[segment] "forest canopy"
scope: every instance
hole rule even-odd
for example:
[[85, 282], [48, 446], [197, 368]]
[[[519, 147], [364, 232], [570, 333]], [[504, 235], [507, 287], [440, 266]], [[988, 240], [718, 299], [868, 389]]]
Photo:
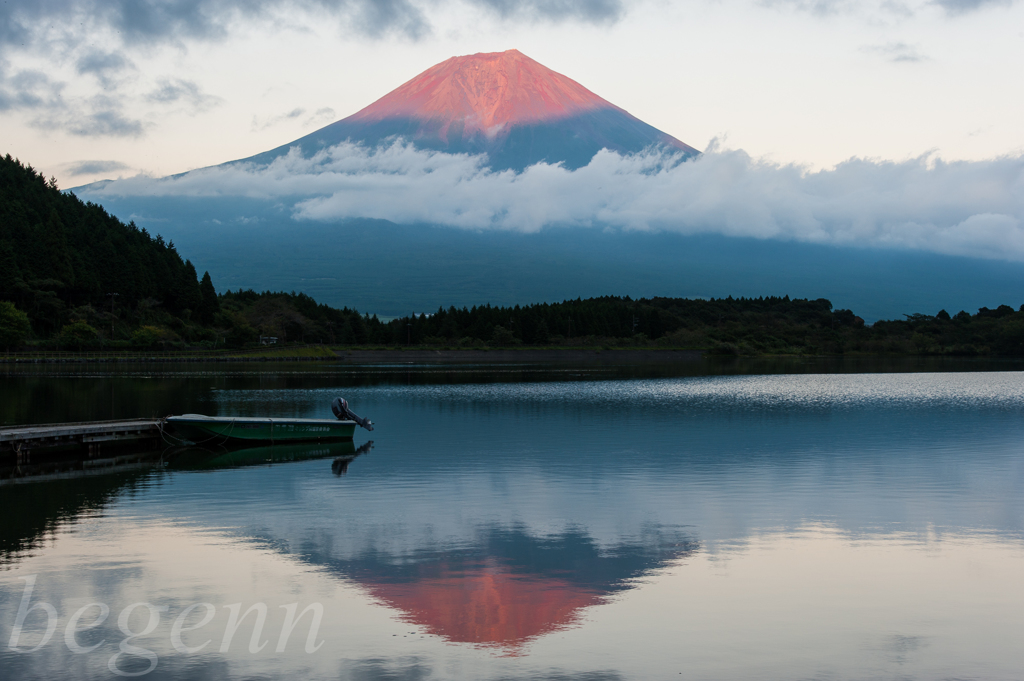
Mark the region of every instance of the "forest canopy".
[[173, 245], [131, 223], [125, 224], [94, 203], [84, 203], [73, 195], [61, 192], [52, 178], [48, 182], [43, 175], [8, 155], [0, 160], [0, 299], [11, 301], [30, 317], [33, 331], [42, 338], [56, 335], [65, 325], [94, 310], [113, 305], [133, 310], [141, 306], [160, 306], [171, 316], [188, 318], [202, 306], [202, 294], [194, 266], [180, 256]]

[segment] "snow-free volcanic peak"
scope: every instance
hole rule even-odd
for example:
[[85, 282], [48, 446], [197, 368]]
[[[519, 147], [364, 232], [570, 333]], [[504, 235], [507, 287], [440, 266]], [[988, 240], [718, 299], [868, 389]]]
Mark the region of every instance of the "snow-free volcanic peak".
[[437, 64], [360, 111], [292, 143], [246, 160], [267, 162], [297, 145], [307, 154], [346, 140], [374, 146], [393, 138], [404, 137], [420, 148], [456, 153], [488, 154], [491, 167], [498, 169], [513, 168], [519, 170], [539, 162], [562, 163], [571, 168], [585, 166], [602, 147], [622, 153], [635, 153], [655, 145], [693, 156], [697, 150], [643, 122], [569, 78], [546, 67], [515, 50], [455, 57]]
[[347, 119], [351, 121], [372, 121], [390, 118], [410, 117], [441, 122], [444, 130], [461, 123], [463, 137], [481, 133], [492, 136], [507, 127], [563, 119], [596, 109], [618, 108], [567, 77], [547, 68], [516, 50], [499, 53], [483, 53], [452, 58], [436, 65]]

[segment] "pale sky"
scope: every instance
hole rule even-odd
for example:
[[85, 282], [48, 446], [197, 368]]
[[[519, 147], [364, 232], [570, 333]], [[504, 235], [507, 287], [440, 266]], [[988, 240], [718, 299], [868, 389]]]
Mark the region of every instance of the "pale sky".
[[698, 0], [682, 3], [647, 0], [366, 0], [86, 0], [15, 0], [0, 5], [0, 153], [12, 153], [69, 187], [104, 178], [170, 174], [245, 157], [280, 145], [353, 113], [434, 64], [455, 55], [517, 49], [684, 142], [703, 150], [714, 138], [755, 158], [822, 169], [853, 157], [902, 162], [931, 152], [946, 160], [983, 160], [1024, 154], [1024, 4], [1018, 0], [866, 0]]

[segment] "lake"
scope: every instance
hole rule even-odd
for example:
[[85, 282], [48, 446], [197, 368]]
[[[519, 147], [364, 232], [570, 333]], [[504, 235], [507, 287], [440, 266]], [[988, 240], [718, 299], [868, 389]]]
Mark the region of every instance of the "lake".
[[0, 368], [0, 425], [188, 413], [329, 417], [332, 397], [343, 394], [357, 413], [375, 421], [375, 432], [357, 430], [355, 442], [239, 451], [168, 446], [140, 465], [0, 486], [0, 677], [14, 679], [76, 678], [425, 680], [430, 679], [605, 681], [635, 679], [1018, 679], [1024, 677], [1024, 378], [1019, 364], [910, 360], [707, 360], [671, 365], [292, 365], [9, 366]]

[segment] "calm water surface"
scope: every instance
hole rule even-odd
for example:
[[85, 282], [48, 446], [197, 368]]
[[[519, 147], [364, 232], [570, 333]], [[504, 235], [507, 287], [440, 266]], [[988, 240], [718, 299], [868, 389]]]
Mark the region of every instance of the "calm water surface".
[[[142, 672], [147, 679], [629, 679], [1021, 679], [1024, 672], [1024, 374], [1017, 371], [894, 372], [824, 373], [812, 365], [757, 367], [404, 367], [51, 369], [11, 371], [0, 377], [0, 418], [9, 423], [194, 411], [213, 414], [330, 417], [329, 401], [339, 393], [378, 425], [374, 433], [357, 432], [355, 446], [374, 443], [363, 455], [342, 444], [250, 453], [168, 449], [162, 465], [101, 475], [0, 486], [0, 677], [111, 679]], [[297, 619], [290, 637], [281, 636], [290, 612]]]

